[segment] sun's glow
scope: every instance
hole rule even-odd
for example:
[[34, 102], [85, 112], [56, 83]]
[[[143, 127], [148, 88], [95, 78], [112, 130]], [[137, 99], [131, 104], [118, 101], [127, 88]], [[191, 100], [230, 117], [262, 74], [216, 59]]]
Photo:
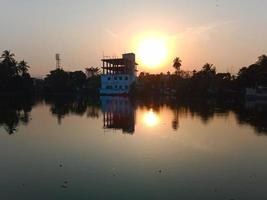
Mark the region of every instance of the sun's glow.
[[168, 54], [168, 45], [166, 40], [164, 37], [156, 36], [147, 36], [140, 41], [137, 47], [137, 56], [138, 60], [142, 63], [139, 64], [146, 66], [146, 67], [150, 67], [152, 68], [157, 67], [164, 63], [166, 61]]
[[152, 110], [148, 110], [150, 111], [144, 113], [143, 118], [143, 120], [144, 124], [150, 127], [152, 127], [156, 126], [159, 122], [159, 118], [157, 114], [151, 109]]

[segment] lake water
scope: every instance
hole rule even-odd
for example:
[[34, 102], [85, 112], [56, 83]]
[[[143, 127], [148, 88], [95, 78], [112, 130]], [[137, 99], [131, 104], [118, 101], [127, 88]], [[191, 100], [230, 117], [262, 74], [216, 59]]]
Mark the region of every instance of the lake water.
[[264, 105], [253, 103], [236, 104], [231, 102], [220, 104], [211, 101], [207, 102], [180, 102], [176, 100], [144, 100], [132, 101], [127, 98], [104, 97], [99, 100], [76, 98], [76, 99], [61, 97], [42, 100], [28, 100], [1, 99], [0, 108], [0, 199], [7, 200], [17, 199], [21, 200], [42, 199], [62, 199], [66, 200], [73, 199], [176, 199], [267, 199], [266, 185], [267, 181], [267, 113]]

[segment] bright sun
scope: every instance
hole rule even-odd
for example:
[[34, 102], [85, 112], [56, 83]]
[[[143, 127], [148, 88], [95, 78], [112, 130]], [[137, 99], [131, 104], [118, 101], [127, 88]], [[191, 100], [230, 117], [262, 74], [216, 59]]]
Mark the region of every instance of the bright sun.
[[146, 66], [147, 67], [157, 67], [165, 62], [166, 59], [168, 55], [168, 50], [167, 43], [165, 39], [160, 37], [148, 37], [141, 40], [137, 49], [137, 56], [141, 63], [141, 64]]

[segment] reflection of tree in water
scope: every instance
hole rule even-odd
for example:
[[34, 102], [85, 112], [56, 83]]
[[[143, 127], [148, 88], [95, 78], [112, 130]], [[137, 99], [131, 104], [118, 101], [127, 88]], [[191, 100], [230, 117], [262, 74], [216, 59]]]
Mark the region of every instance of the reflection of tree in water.
[[98, 99], [79, 98], [71, 96], [51, 96], [45, 98], [45, 102], [49, 105], [50, 105], [50, 109], [51, 113], [57, 117], [59, 125], [60, 124], [61, 124], [62, 119], [66, 116], [71, 115], [84, 116], [86, 112], [87, 113], [87, 117], [97, 118], [99, 116], [100, 108], [100, 104]]
[[196, 117], [200, 118], [203, 123], [207, 125], [215, 116], [227, 117], [231, 111], [235, 113], [240, 124], [247, 124], [253, 126], [259, 134], [267, 134], [267, 105], [260, 105], [254, 104], [245, 107], [240, 101], [235, 102], [231, 100], [225, 100], [220, 101], [212, 100], [186, 100], [186, 101], [170, 99], [155, 98], [153, 99], [147, 99], [137, 100], [137, 103], [140, 108], [150, 109], [151, 108], [156, 111], [159, 111], [165, 106], [169, 107], [173, 112], [173, 117], [171, 125], [174, 130], [179, 130], [179, 116], [185, 116], [189, 115], [192, 117]]
[[87, 117], [92, 118], [99, 118], [100, 112], [100, 111], [99, 107], [93, 106], [91, 105], [87, 107]]
[[[254, 127], [259, 134], [267, 134], [267, 106], [254, 106], [246, 107], [239, 101], [237, 102], [224, 100], [220, 101], [212, 100], [180, 100], [161, 98], [143, 98], [141, 99], [129, 100], [134, 107], [137, 106], [142, 109], [153, 109], [154, 112], [160, 112], [163, 107], [169, 107], [173, 112], [173, 118], [171, 122], [171, 125], [174, 130], [179, 130], [179, 117], [184, 116], [198, 117], [206, 125], [216, 116], [227, 117], [231, 111], [235, 113], [240, 124], [248, 124]], [[61, 122], [62, 118], [67, 115], [77, 115], [81, 116], [85, 115], [90, 118], [99, 118], [101, 104], [99, 99], [82, 98], [64, 97], [60, 97], [46, 98], [46, 102], [51, 106], [50, 110], [53, 115], [57, 116], [59, 123]], [[15, 114], [15, 116], [19, 116], [21, 122], [23, 122], [23, 116], [27, 122], [27, 112], [25, 113]], [[16, 124], [16, 117], [13, 117], [14, 121], [12, 122]], [[13, 126], [11, 121], [9, 127]], [[12, 129], [10, 129], [11, 133]]]
[[174, 118], [173, 116], [172, 125], [173, 130], [178, 130], [179, 126], [179, 110], [178, 109], [174, 109], [173, 112]]
[[0, 103], [0, 126], [4, 127], [4, 128], [8, 134], [13, 134], [17, 131], [17, 127], [21, 124], [23, 125], [27, 125], [29, 123], [30, 119], [30, 114], [32, 107], [34, 104], [34, 100], [29, 98], [25, 98], [21, 97], [17, 98], [12, 97], [14, 98], [1, 98]]
[[[152, 109], [156, 112], [160, 112], [163, 107], [169, 107], [173, 112], [173, 118], [170, 124], [174, 130], [179, 130], [179, 117], [184, 116], [199, 117], [204, 124], [208, 124], [215, 116], [228, 116], [230, 112], [234, 112], [236, 116], [237, 120], [240, 125], [250, 125], [255, 128], [257, 133], [267, 135], [267, 105], [252, 103], [245, 107], [239, 102], [235, 103], [225, 101], [221, 102], [211, 101], [183, 101], [168, 99], [141, 99], [130, 103], [141, 108]], [[70, 115], [86, 116], [90, 118], [99, 118], [101, 110], [101, 104], [99, 99], [68, 97], [63, 96], [59, 97], [46, 97], [45, 101], [50, 107], [51, 114], [57, 117], [59, 124], [65, 116]], [[30, 120], [30, 111], [37, 101], [30, 98], [21, 98], [23, 97], [15, 98], [0, 98], [0, 127], [4, 128], [9, 135], [15, 133], [20, 125], [27, 125]], [[131, 124], [123, 123], [127, 127], [131, 127]]]
[[174, 118], [172, 124], [173, 129], [177, 131], [177, 125], [179, 121], [179, 115], [184, 114], [189, 114], [193, 117], [200, 117], [203, 123], [206, 124], [216, 116], [221, 116], [228, 117], [230, 112], [234, 112], [237, 117], [239, 124], [247, 124], [253, 126], [258, 134], [267, 134], [267, 104], [263, 105], [254, 104], [245, 107], [241, 102], [225, 101], [221, 102], [215, 101], [188, 101], [183, 103], [181, 102], [177, 103], [169, 102], [168, 104], [172, 109], [174, 114]]
[[191, 114], [192, 117], [196, 116], [201, 118], [201, 120], [204, 124], [208, 124], [215, 116], [215, 115], [219, 116], [218, 115], [227, 117], [231, 108], [231, 105], [226, 105], [218, 103], [214, 101], [198, 101], [196, 102], [190, 102], [187, 106], [188, 109]]
[[179, 129], [179, 116], [184, 115], [182, 116], [189, 115], [192, 117], [199, 117], [204, 124], [208, 124], [210, 120], [214, 118], [215, 115], [228, 116], [230, 110], [232, 106], [233, 105], [219, 103], [215, 101], [207, 100], [183, 100], [167, 98], [145, 98], [141, 100], [137, 100], [137, 103], [140, 108], [151, 109], [151, 107], [154, 111], [159, 112], [164, 106], [169, 108], [172, 110], [173, 114], [173, 118], [171, 123], [172, 127], [175, 131]]
[[254, 127], [257, 133], [257, 134], [262, 135], [262, 134], [267, 135], [267, 104], [259, 104], [255, 102], [246, 107], [246, 109], [244, 109], [241, 107], [237, 107], [235, 110], [236, 115], [238, 123], [242, 125], [246, 125], [248, 124]]

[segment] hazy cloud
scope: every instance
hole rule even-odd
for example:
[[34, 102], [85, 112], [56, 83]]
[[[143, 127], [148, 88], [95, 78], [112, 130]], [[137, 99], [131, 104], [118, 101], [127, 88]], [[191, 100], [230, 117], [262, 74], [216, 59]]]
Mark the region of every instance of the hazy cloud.
[[109, 28], [105, 28], [104, 30], [110, 37], [114, 38], [118, 38], [120, 36], [118, 34], [113, 31]]
[[189, 38], [191, 39], [189, 40], [209, 40], [210, 38], [210, 33], [213, 31], [228, 25], [235, 23], [235, 21], [233, 20], [227, 20], [229, 21], [218, 22], [204, 25], [193, 27], [188, 27], [182, 32], [181, 32], [177, 35], [174, 37], [178, 40], [183, 40]]

